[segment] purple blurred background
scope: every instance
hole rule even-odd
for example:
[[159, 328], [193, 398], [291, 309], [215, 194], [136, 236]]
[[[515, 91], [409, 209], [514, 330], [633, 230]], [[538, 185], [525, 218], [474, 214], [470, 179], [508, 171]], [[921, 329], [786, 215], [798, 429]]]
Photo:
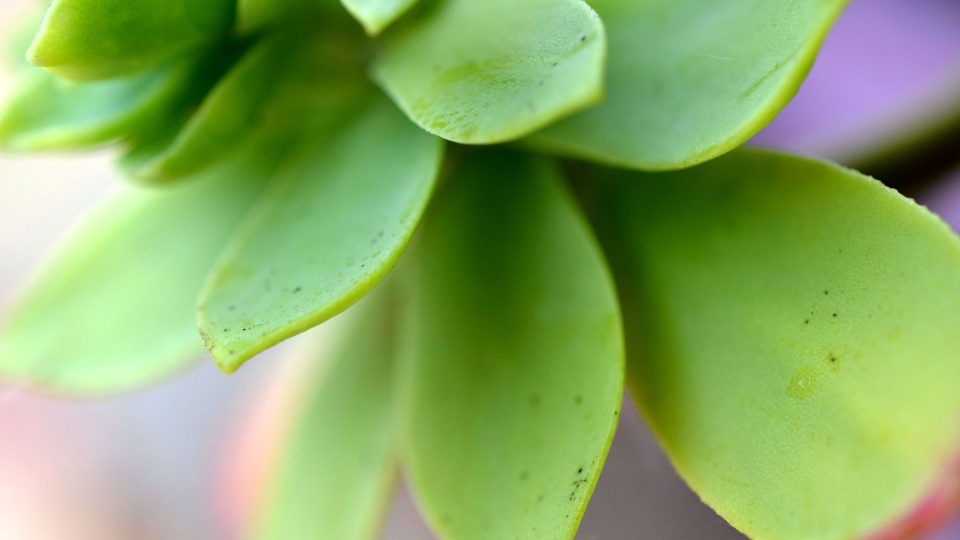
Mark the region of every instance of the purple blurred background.
[[[97, 402], [68, 402], [32, 395], [19, 388], [0, 387], [0, 538], [18, 540], [169, 540], [196, 539], [227, 540], [241, 537], [238, 508], [250, 504], [250, 468], [257, 465], [258, 444], [267, 445], [254, 422], [257, 412], [275, 405], [276, 389], [285, 372], [298, 369], [292, 354], [303, 340], [294, 340], [258, 359], [232, 377], [224, 377], [207, 358], [196, 369], [144, 392]], [[949, 110], [960, 110], [960, 0], [855, 0], [837, 25], [802, 91], [781, 116], [755, 139], [754, 143], [854, 164], [908, 134], [917, 133]], [[742, 537], [698, 501], [677, 477], [641, 422], [628, 406], [602, 479], [578, 537], [583, 540], [672, 539], [730, 539]], [[73, 220], [92, 205], [117, 179], [106, 153], [90, 156], [0, 157], [0, 305], [6, 305], [51, 244]], [[433, 538], [419, 520], [409, 496], [401, 488], [383, 537], [390, 540], [426, 540]], [[960, 229], [960, 168], [917, 197]], [[0, 0], [0, 38], [9, 35], [14, 19], [32, 0]], [[960, 539], [959, 521], [936, 540]], [[10, 76], [0, 70], [0, 96], [9, 90]]]

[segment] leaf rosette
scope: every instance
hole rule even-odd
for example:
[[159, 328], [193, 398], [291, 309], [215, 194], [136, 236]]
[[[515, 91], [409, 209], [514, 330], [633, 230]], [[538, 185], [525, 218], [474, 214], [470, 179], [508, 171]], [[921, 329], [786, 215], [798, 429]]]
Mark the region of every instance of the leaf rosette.
[[351, 334], [318, 377], [255, 527], [255, 537], [364, 539], [374, 534], [398, 462], [435, 532], [446, 540], [573, 538], [616, 430], [625, 382], [681, 475], [723, 517], [752, 538], [839, 539], [865, 536], [913, 514], [960, 448], [960, 337], [953, 325], [960, 302], [960, 241], [929, 212], [869, 177], [822, 162], [737, 148], [772, 119], [796, 91], [844, 1], [738, 0], [709, 5], [691, 0], [448, 0], [238, 1], [196, 2], [53, 0], [28, 49], [19, 89], [0, 112], [0, 146], [12, 152], [119, 146], [119, 167], [133, 182], [79, 226], [25, 291], [0, 330], [0, 375], [55, 391], [81, 395], [120, 392], [173, 372], [206, 349], [227, 373], [266, 349], [347, 311], [356, 314]]

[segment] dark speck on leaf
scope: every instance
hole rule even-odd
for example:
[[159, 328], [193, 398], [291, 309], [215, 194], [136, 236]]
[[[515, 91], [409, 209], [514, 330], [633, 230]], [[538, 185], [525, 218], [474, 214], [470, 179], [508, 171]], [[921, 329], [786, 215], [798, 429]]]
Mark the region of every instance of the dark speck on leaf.
[[828, 290], [824, 290], [823, 293], [825, 295], [829, 295], [829, 291]]
[[302, 287], [298, 286], [293, 289], [293, 293], [298, 293], [302, 291]]
[[521, 481], [525, 481], [528, 477], [529, 476], [527, 471], [523, 471], [519, 474], [519, 478]]
[[587, 38], [584, 34], [582, 37], [581, 35], [580, 42], [582, 43], [586, 41]]
[[578, 394], [574, 396], [574, 402], [577, 406], [578, 405], [582, 404], [583, 400], [583, 396], [580, 394]]

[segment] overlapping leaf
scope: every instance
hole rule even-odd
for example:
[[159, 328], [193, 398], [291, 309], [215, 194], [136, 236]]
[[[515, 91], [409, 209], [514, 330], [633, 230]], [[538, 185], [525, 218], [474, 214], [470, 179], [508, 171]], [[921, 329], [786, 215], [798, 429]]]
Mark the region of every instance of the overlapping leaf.
[[[320, 323], [350, 306], [379, 282], [396, 261], [409, 240], [432, 192], [442, 154], [440, 141], [415, 127], [382, 96], [370, 93], [362, 107], [338, 123], [326, 122], [305, 131], [296, 153], [280, 172], [277, 188], [272, 190], [216, 269], [201, 298], [200, 327], [221, 369], [232, 371], [260, 351]], [[328, 117], [340, 112], [331, 108]]]
[[163, 67], [121, 79], [81, 84], [61, 79], [44, 70], [28, 69], [23, 71], [21, 83], [16, 93], [0, 108], [0, 146], [10, 150], [32, 150], [73, 149], [114, 142], [122, 137], [145, 130], [151, 125], [161, 121], [182, 103], [191, 88], [191, 78], [196, 76], [196, 62], [177, 62]]
[[484, 152], [456, 168], [411, 255], [404, 325], [404, 454], [407, 474], [428, 520], [443, 539], [484, 540], [495, 538], [548, 540], [572, 538], [599, 475], [617, 423], [623, 384], [620, 319], [612, 282], [590, 232], [549, 164], [524, 157]]
[[71, 394], [114, 392], [149, 382], [183, 366], [185, 362], [198, 357], [203, 349], [194, 318], [197, 295], [219, 252], [257, 196], [274, 165], [280, 148], [258, 140], [234, 158], [189, 184], [162, 194], [127, 189], [88, 219], [49, 262], [47, 270], [39, 275], [0, 329], [0, 378], [16, 380]]
[[128, 175], [139, 180], [149, 182], [162, 182], [180, 178], [203, 169], [228, 153], [258, 126], [257, 115], [266, 105], [270, 92], [276, 87], [285, 60], [291, 52], [291, 41], [283, 38], [263, 41], [247, 52], [237, 64], [213, 89], [203, 101], [198, 111], [183, 123], [178, 116], [158, 120], [159, 127], [125, 156], [121, 163]]
[[553, 126], [531, 139], [535, 146], [591, 160], [645, 170], [679, 169], [702, 162], [735, 148], [768, 123], [793, 95], [809, 68], [829, 26], [845, 4], [845, 0], [731, 0], [709, 3], [696, 0], [589, 0], [606, 24], [610, 45], [606, 87], [607, 97], [602, 105]]
[[601, 185], [590, 191], [595, 217], [614, 267], [623, 302], [632, 385], [639, 404], [680, 472], [701, 497], [739, 529], [756, 539], [841, 539], [862, 537], [916, 504], [960, 445], [960, 335], [957, 331], [960, 301], [960, 242], [936, 217], [873, 180], [833, 166], [765, 153], [741, 152], [680, 173], [660, 175], [609, 172]]
[[52, 4], [28, 52], [28, 57], [35, 65], [48, 68], [63, 76], [84, 80], [120, 77], [153, 67], [220, 39], [228, 31], [233, 15], [235, 0], [56, 0]]
[[463, 143], [496, 143], [517, 138], [598, 100], [601, 96], [606, 40], [602, 23], [595, 13], [581, 0], [529, 0], [521, 3], [511, 0], [451, 0], [439, 3], [419, 20], [413, 21], [385, 39], [382, 52], [374, 66], [375, 77], [403, 110], [425, 130], [450, 140]]
[[393, 391], [394, 323], [387, 291], [378, 290], [358, 305], [351, 334], [310, 386], [310, 397], [296, 419], [295, 430], [282, 456], [281, 466], [264, 502], [254, 538], [262, 540], [298, 540], [310, 535], [341, 540], [374, 540], [395, 477]]
[[382, 30], [414, 5], [418, 0], [341, 0], [344, 6], [364, 27], [368, 34], [373, 35], [379, 34]]

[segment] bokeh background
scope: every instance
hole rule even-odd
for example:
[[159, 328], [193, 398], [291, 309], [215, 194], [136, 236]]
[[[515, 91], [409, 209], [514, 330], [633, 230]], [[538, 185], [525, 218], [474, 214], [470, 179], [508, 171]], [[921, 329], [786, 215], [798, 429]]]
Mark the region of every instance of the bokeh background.
[[[301, 353], [305, 336], [274, 349], [228, 378], [216, 370], [209, 359], [201, 359], [195, 368], [142, 392], [96, 401], [65, 400], [33, 394], [29, 389], [0, 385], [0, 540], [231, 540], [243, 537], [243, 523], [256, 502], [256, 488], [282, 425], [293, 379], [310, 359]], [[922, 140], [936, 129], [947, 134], [960, 114], [960, 0], [854, 0], [829, 38], [807, 82], [786, 111], [751, 143], [834, 159], [847, 164], [876, 163], [875, 155], [906, 140]], [[627, 406], [605, 470], [578, 537], [583, 540], [684, 539], [742, 539], [681, 483], [638, 416]], [[8, 306], [16, 291], [67, 227], [99, 200], [120, 179], [112, 167], [109, 151], [90, 155], [0, 156], [0, 306]], [[960, 227], [960, 145], [947, 145], [906, 170], [892, 171], [893, 183], [934, 210], [955, 227]], [[383, 534], [386, 540], [432, 540], [401, 483]], [[37, 0], [0, 0], [0, 40], [8, 39], [17, 21]], [[11, 65], [0, 65], [0, 99], [11, 89]], [[938, 540], [960, 540], [960, 520], [934, 538]]]

